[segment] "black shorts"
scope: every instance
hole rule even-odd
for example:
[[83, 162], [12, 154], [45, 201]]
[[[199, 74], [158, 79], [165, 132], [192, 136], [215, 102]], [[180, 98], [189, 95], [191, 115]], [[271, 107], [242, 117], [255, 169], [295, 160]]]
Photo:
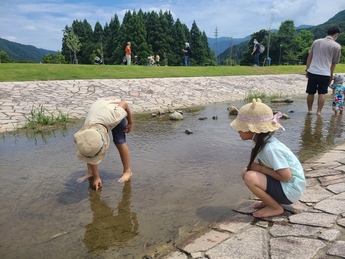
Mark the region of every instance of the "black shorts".
[[266, 175], [267, 181], [267, 186], [266, 193], [270, 195], [271, 197], [279, 203], [282, 204], [292, 204], [292, 202], [288, 199], [283, 191], [281, 184], [281, 182], [275, 179], [270, 176]]
[[311, 94], [315, 94], [317, 90], [318, 94], [327, 94], [330, 80], [330, 76], [326, 76], [313, 74], [308, 72], [308, 81], [307, 86], [306, 93]]
[[126, 135], [124, 131], [126, 126], [127, 126], [127, 120], [125, 117], [116, 127], [112, 129], [113, 143], [114, 141], [115, 145], [119, 144], [123, 144], [126, 143]]

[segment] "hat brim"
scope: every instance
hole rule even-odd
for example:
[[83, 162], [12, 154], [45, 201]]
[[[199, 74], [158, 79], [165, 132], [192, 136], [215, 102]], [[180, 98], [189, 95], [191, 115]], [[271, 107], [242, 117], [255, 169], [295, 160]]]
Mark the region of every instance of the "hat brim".
[[230, 126], [234, 128], [239, 131], [245, 132], [262, 133], [272, 132], [277, 130], [282, 127], [281, 126], [279, 123], [274, 123], [272, 120], [272, 123], [262, 122], [257, 122], [253, 123], [247, 122], [242, 121], [236, 118], [235, 120], [230, 123]]
[[77, 134], [83, 131], [83, 130], [90, 129], [94, 128], [99, 130], [101, 133], [103, 137], [104, 141], [104, 145], [102, 149], [97, 156], [90, 158], [86, 157], [79, 152], [79, 150], [77, 150], [77, 157], [84, 161], [85, 162], [90, 164], [95, 165], [99, 164], [103, 159], [109, 146], [109, 136], [106, 127], [100, 124], [86, 124], [76, 133], [74, 134]]

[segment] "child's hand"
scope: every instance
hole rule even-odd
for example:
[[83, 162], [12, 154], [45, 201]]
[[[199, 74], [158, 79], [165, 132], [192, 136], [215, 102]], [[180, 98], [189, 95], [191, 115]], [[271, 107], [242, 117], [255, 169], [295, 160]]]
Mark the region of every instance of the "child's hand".
[[95, 178], [93, 184], [96, 191], [100, 188], [102, 187], [102, 182], [100, 178]]
[[258, 172], [261, 172], [261, 169], [262, 165], [258, 164], [260, 163], [254, 162], [253, 162], [250, 169], [251, 170]]
[[132, 131], [133, 124], [132, 123], [128, 123], [125, 128], [124, 131], [126, 133], [128, 133]]

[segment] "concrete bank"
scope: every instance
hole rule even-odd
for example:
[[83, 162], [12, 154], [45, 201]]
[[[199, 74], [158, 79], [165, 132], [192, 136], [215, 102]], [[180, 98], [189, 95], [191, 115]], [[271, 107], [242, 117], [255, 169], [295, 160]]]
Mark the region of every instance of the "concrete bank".
[[94, 100], [106, 96], [113, 96], [120, 97], [129, 103], [134, 113], [154, 112], [160, 110], [188, 107], [235, 100], [242, 100], [250, 92], [266, 93], [268, 95], [275, 94], [287, 96], [305, 95], [306, 79], [304, 75], [272, 75], [270, 76], [238, 76], [216, 77], [170, 78], [149, 79], [79, 80], [53, 81], [11, 82], [0, 82], [1, 95], [0, 100], [0, 132], [10, 131], [19, 127], [26, 121], [25, 116], [29, 115], [33, 108], [37, 108], [41, 105], [52, 112], [62, 111], [64, 114], [68, 113], [71, 118], [85, 118], [89, 106]]

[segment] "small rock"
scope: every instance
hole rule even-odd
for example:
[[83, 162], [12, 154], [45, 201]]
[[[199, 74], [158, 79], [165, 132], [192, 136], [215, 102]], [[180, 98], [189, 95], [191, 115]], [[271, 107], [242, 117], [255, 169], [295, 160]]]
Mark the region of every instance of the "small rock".
[[190, 129], [186, 129], [185, 132], [187, 134], [193, 134], [193, 133]]
[[169, 115], [169, 119], [172, 120], [183, 120], [183, 115], [180, 113], [176, 111], [175, 112]]
[[151, 113], [151, 117], [157, 117], [157, 114], [153, 113], [152, 115]]
[[294, 101], [290, 99], [286, 99], [278, 98], [276, 99], [271, 100], [272, 103], [291, 103]]
[[227, 109], [229, 113], [229, 115], [238, 115], [238, 111], [239, 111], [235, 106], [231, 106], [227, 108]]
[[282, 119], [290, 119], [290, 117], [286, 114], [282, 114], [281, 120]]

